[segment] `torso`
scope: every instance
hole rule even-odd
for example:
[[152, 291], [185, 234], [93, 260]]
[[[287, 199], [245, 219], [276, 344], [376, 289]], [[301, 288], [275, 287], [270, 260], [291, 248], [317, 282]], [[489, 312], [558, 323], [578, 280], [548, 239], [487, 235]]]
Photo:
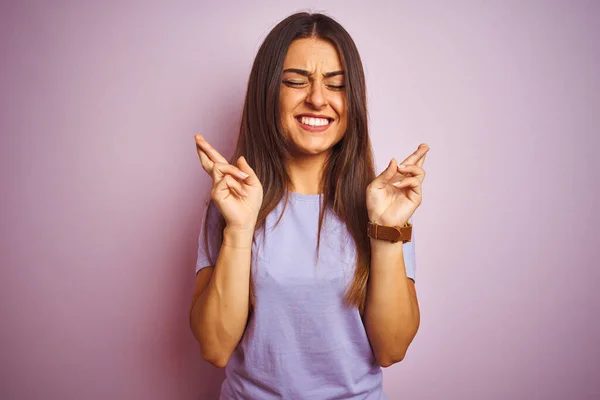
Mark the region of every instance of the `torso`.
[[222, 387], [221, 399], [369, 399], [376, 400], [385, 399], [382, 389], [382, 372], [374, 357], [358, 310], [354, 307], [345, 307], [344, 294], [354, 275], [356, 254], [353, 240], [342, 221], [330, 212], [326, 213], [322, 231], [318, 263], [316, 257], [319, 204], [319, 196], [291, 194], [283, 217], [278, 225], [274, 226], [283, 209], [283, 201], [267, 218], [264, 234], [257, 232], [253, 253], [252, 271], [254, 284], [255, 305], [244, 334], [226, 367], [226, 379]]

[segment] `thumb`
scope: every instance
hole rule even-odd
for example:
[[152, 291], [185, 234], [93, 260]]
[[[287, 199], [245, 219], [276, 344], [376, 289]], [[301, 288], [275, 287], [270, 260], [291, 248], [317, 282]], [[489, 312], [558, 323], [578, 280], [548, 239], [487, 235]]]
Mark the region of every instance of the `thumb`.
[[392, 158], [387, 168], [382, 172], [378, 178], [381, 179], [387, 183], [388, 182], [394, 177], [397, 172], [397, 168], [398, 164], [395, 158]]
[[251, 186], [256, 186], [254, 185], [260, 184], [259, 180], [256, 174], [252, 168], [250, 166], [245, 158], [245, 157], [242, 156], [238, 158], [237, 163], [239, 169], [249, 175], [249, 176], [245, 181], [245, 183]]

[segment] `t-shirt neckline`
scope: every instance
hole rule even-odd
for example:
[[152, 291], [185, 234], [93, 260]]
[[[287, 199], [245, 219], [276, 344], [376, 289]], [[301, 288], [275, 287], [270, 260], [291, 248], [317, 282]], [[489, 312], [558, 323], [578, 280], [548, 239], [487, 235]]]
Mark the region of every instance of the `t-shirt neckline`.
[[296, 201], [305, 202], [319, 202], [322, 195], [323, 194], [301, 194], [296, 192], [290, 191], [289, 192], [289, 196], [292, 200]]

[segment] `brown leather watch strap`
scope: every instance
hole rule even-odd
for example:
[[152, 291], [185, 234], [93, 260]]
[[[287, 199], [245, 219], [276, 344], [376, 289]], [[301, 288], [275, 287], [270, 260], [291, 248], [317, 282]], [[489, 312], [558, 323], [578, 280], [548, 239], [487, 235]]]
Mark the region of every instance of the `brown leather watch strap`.
[[374, 223], [370, 222], [368, 224], [367, 233], [369, 237], [382, 240], [390, 241], [394, 243], [401, 241], [403, 243], [410, 242], [412, 235], [412, 224], [408, 221], [406, 226], [402, 227], [398, 227], [378, 225]]

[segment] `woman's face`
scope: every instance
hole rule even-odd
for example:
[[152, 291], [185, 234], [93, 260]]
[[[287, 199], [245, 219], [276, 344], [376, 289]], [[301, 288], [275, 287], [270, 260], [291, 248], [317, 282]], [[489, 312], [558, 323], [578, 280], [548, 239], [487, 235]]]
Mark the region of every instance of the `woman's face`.
[[293, 155], [298, 156], [315, 155], [326, 152], [342, 139], [346, 131], [347, 124], [346, 107], [345, 78], [344, 73], [338, 53], [335, 47], [329, 42], [314, 38], [294, 40], [289, 48], [284, 63], [280, 93], [280, 111], [283, 133], [293, 146]]

